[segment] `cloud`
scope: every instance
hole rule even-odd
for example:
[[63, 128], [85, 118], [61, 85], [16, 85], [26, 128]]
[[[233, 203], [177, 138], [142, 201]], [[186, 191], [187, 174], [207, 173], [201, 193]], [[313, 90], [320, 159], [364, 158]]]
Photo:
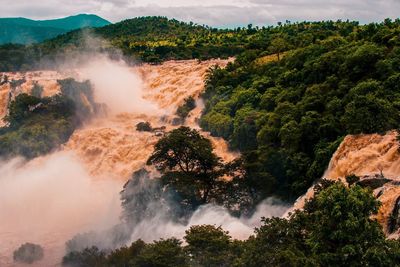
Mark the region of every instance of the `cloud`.
[[0, 12], [0, 17], [21, 16], [37, 19], [47, 19], [81, 13], [94, 13], [114, 22], [138, 16], [159, 15], [186, 21], [193, 21], [197, 23], [220, 27], [244, 26], [249, 23], [256, 25], [271, 25], [279, 21], [292, 20], [290, 21], [341, 19], [359, 20], [363, 23], [374, 21], [381, 21], [386, 17], [397, 18], [400, 5], [400, 0], [280, 0], [204, 0], [200, 2], [196, 0], [159, 0], [155, 2], [151, 0], [79, 0], [73, 1], [51, 0], [32, 1], [22, 0], [2, 0], [2, 8]]

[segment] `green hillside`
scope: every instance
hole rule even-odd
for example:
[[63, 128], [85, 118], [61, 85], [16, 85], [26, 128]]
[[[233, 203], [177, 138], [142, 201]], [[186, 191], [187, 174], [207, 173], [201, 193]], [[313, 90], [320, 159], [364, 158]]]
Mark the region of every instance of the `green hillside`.
[[102, 27], [111, 23], [95, 15], [82, 14], [59, 19], [47, 20], [32, 20], [24, 18], [0, 18], [0, 44], [10, 43], [23, 44], [37, 43], [67, 32], [73, 30], [86, 27]]
[[[322, 174], [341, 139], [345, 134], [378, 132], [396, 128], [400, 121], [398, 113], [400, 98], [397, 94], [399, 67], [400, 21], [385, 20], [384, 22], [361, 25], [357, 22], [341, 21], [305, 22], [281, 24], [275, 27], [248, 27], [233, 29], [217, 29], [160, 17], [141, 17], [94, 29], [73, 31], [36, 45], [28, 46], [9, 45], [0, 47], [0, 70], [24, 70], [41, 67], [41, 61], [49, 62], [72, 57], [84, 51], [121, 51], [127, 60], [132, 59], [155, 63], [173, 59], [203, 59], [236, 56], [236, 61], [224, 69], [215, 69], [209, 73], [205, 95], [206, 107], [200, 126], [214, 134], [229, 140], [231, 147], [242, 152], [251, 187], [257, 188], [260, 199], [273, 193], [289, 199], [294, 199], [304, 192]], [[93, 42], [86, 42], [87, 33], [102, 40], [93, 47]]]
[[[168, 132], [157, 141], [146, 163], [159, 172], [158, 180], [145, 169], [136, 170], [120, 192], [121, 210], [120, 222], [109, 230], [80, 233], [67, 242], [62, 266], [127, 266], [144, 267], [153, 266], [210, 267], [233, 266], [241, 267], [280, 266], [400, 266], [400, 243], [398, 237], [400, 222], [399, 197], [387, 189], [398, 185], [395, 180], [385, 189], [374, 190], [375, 185], [386, 179], [382, 171], [373, 182], [360, 183], [360, 178], [349, 172], [345, 182], [321, 179], [334, 152], [347, 134], [382, 134], [389, 130], [399, 130], [400, 121], [400, 19], [362, 25], [352, 21], [290, 22], [262, 28], [251, 26], [234, 29], [217, 29], [160, 17], [141, 17], [98, 28], [78, 29], [37, 44], [29, 45], [7, 44], [0, 47], [0, 71], [12, 71], [51, 68], [53, 63], [74, 57], [81, 58], [88, 53], [107, 52], [112, 58], [123, 54], [124, 59], [154, 63], [172, 59], [199, 59], [235, 57], [225, 68], [213, 67], [207, 73], [203, 98], [205, 106], [199, 122], [202, 129], [228, 141], [231, 149], [240, 151], [240, 158], [227, 163], [218, 157], [210, 140], [201, 135], [198, 130], [183, 126]], [[8, 127], [0, 128], [0, 156], [24, 155], [29, 158], [49, 153], [67, 141], [72, 132], [87, 118], [94, 114], [82, 100], [81, 93], [95, 107], [103, 107], [95, 103], [89, 81], [83, 82], [68, 79], [59, 81], [63, 95], [41, 98], [21, 94], [9, 104]], [[253, 227], [257, 215], [271, 216], [275, 208], [284, 208], [280, 200], [292, 202], [314, 184], [314, 196], [305, 201], [303, 210], [295, 210], [282, 217], [261, 218], [261, 224], [247, 240], [235, 240], [233, 234], [241, 237], [243, 226]], [[147, 243], [140, 239], [132, 240], [139, 233], [152, 233], [162, 236], [165, 230], [176, 236], [181, 226], [187, 229], [179, 238], [160, 239]], [[392, 208], [376, 199], [389, 193], [394, 200]], [[220, 226], [222, 221], [229, 224], [231, 234]], [[186, 113], [184, 105], [176, 111], [183, 118]], [[382, 204], [387, 215], [377, 212]], [[232, 221], [228, 213], [241, 219]]]
[[21, 44], [25, 44], [39, 42], [44, 40], [49, 39], [55, 36], [65, 33], [65, 30], [57, 28], [47, 27], [39, 27], [26, 25], [22, 25], [7, 21], [2, 21], [0, 18], [0, 44], [10, 43]]
[[[200, 125], [214, 135], [223, 137], [230, 142], [231, 147], [242, 152], [250, 187], [256, 188], [261, 199], [267, 195], [278, 193], [285, 198], [294, 199], [304, 193], [315, 181], [323, 175], [334, 152], [346, 134], [375, 133], [382, 133], [399, 127], [400, 123], [400, 20], [364, 25], [347, 22], [329, 22], [288, 24], [275, 29], [280, 32], [266, 48], [249, 50], [237, 56], [236, 61], [225, 69], [214, 69], [209, 74], [206, 87], [206, 107]], [[275, 55], [275, 60], [264, 62], [265, 54], [281, 50], [288, 50], [279, 61]], [[304, 34], [299, 32], [312, 28]]]
[[[128, 59], [138, 60], [155, 63], [171, 59], [204, 59], [221, 57], [225, 58], [236, 55], [245, 50], [248, 45], [253, 45], [252, 37], [256, 32], [255, 28], [249, 29], [221, 30], [189, 23], [180, 22], [176, 20], [170, 20], [164, 17], [140, 17], [95, 29], [73, 31], [36, 45], [20, 46], [0, 46], [0, 71], [24, 69], [31, 69], [37, 67], [39, 61], [46, 61], [46, 63], [59, 59], [69, 58], [79, 52], [96, 50], [112, 52], [117, 48]], [[98, 37], [103, 41], [94, 46], [86, 40], [89, 35], [93, 37]]]

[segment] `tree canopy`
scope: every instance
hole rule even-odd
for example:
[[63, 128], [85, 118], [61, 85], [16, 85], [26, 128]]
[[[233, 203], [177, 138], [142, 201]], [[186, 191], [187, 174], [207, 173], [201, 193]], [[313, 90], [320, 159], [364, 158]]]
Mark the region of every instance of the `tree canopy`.
[[[397, 266], [400, 261], [400, 241], [386, 239], [381, 226], [370, 216], [375, 214], [380, 204], [374, 197], [369, 189], [362, 188], [358, 185], [346, 186], [340, 182], [323, 181], [315, 187], [315, 196], [306, 203], [304, 210], [296, 210], [286, 218], [264, 218], [260, 227], [255, 230], [254, 234], [246, 240], [242, 241], [232, 239], [228, 232], [217, 226], [211, 225], [199, 225], [191, 226], [184, 235], [185, 244], [175, 238], [169, 239], [162, 239], [148, 244], [140, 240], [134, 241], [131, 245], [107, 252], [102, 252], [95, 248], [87, 249], [80, 252], [70, 252], [63, 260], [64, 266], [74, 262], [76, 267], [85, 266], [138, 266], [142, 267], [155, 266], [159, 267], [168, 266], [206, 266], [210, 267], [217, 266], [255, 267], [266, 266]], [[89, 261], [93, 265], [87, 265]]]
[[[3, 118], [7, 125], [4, 127], [0, 127], [0, 156], [6, 158], [19, 155], [30, 159], [50, 152], [62, 144], [68, 141], [74, 130], [85, 120], [89, 118], [93, 115], [92, 110], [96, 113], [100, 106], [94, 102], [90, 83], [86, 82], [79, 83], [72, 79], [58, 80], [62, 93], [49, 97], [43, 97], [24, 94], [17, 95], [9, 104], [7, 117]], [[86, 97], [87, 101], [83, 101], [82, 94]]]
[[[200, 122], [202, 128], [229, 141], [232, 149], [239, 149], [242, 153], [245, 167], [249, 182], [254, 189], [259, 191], [261, 200], [267, 195], [277, 194], [284, 198], [293, 200], [305, 192], [317, 178], [322, 176], [332, 155], [344, 137], [349, 134], [383, 133], [389, 130], [397, 129], [400, 122], [399, 104], [400, 96], [398, 89], [400, 53], [398, 33], [400, 29], [400, 20], [361, 26], [350, 22], [322, 22], [310, 25], [299, 23], [282, 26], [273, 37], [273, 41], [260, 48], [246, 51], [238, 55], [235, 62], [229, 64], [225, 69], [217, 68], [211, 69], [207, 77], [206, 88], [204, 95], [206, 107]], [[278, 52], [287, 51], [278, 59], [265, 57], [272, 51]], [[312, 27], [310, 32], [302, 28]], [[279, 47], [287, 47], [280, 51]]]
[[[169, 189], [175, 191], [181, 199], [181, 203], [190, 207], [193, 211], [200, 205], [208, 203], [220, 203], [223, 199], [223, 191], [232, 184], [227, 181], [224, 181], [223, 176], [230, 173], [240, 168], [240, 164], [231, 163], [225, 164], [213, 151], [213, 147], [209, 139], [204, 138], [197, 130], [182, 126], [171, 131], [164, 137], [159, 140], [155, 146], [154, 151], [147, 161], [147, 164], [152, 164], [162, 173], [161, 180], [163, 185]], [[235, 178], [240, 179], [240, 177]]]

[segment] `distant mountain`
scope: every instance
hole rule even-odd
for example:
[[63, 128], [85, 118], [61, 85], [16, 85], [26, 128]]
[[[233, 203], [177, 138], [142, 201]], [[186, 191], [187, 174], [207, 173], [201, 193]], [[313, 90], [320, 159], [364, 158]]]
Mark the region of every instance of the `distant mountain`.
[[[9, 44], [0, 45], [0, 71], [8, 71], [25, 70], [41, 68], [50, 68], [55, 64], [85, 53], [107, 52], [110, 57], [118, 58], [122, 55], [126, 61], [131, 62], [143, 61], [156, 64], [168, 60], [226, 58], [234, 56], [245, 50], [250, 43], [252, 49], [266, 46], [263, 32], [248, 28], [238, 29], [217, 29], [192, 23], [187, 23], [164, 17], [152, 17], [139, 17], [100, 27], [83, 30], [74, 30], [45, 41], [33, 45]], [[88, 42], [87, 36], [94, 40], [98, 42]]]
[[32, 20], [24, 18], [0, 18], [0, 44], [10, 43], [23, 44], [27, 44], [39, 42], [56, 37], [61, 34], [77, 29], [88, 27], [102, 27], [111, 24], [110, 22], [96, 15], [81, 14], [79, 15], [58, 19], [48, 20]]

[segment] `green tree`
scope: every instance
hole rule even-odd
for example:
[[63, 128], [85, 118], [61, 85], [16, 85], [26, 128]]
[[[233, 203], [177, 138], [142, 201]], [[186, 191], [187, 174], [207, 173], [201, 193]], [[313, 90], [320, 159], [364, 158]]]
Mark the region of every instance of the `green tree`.
[[234, 258], [231, 251], [232, 241], [227, 231], [225, 231], [220, 227], [216, 227], [212, 225], [198, 225], [192, 227], [186, 231], [184, 238], [187, 243], [186, 249], [192, 259], [192, 266], [215, 267], [231, 266]]
[[400, 259], [398, 247], [393, 247], [391, 243], [387, 241], [381, 227], [376, 220], [371, 219], [371, 215], [376, 214], [380, 204], [374, 197], [371, 192], [357, 185], [347, 188], [343, 183], [336, 183], [320, 191], [305, 207], [306, 216], [311, 220], [309, 234], [306, 238], [306, 243], [310, 245], [311, 253], [315, 255], [320, 263], [325, 266], [388, 266]]
[[125, 246], [117, 249], [111, 252], [107, 257], [107, 262], [110, 266], [115, 267], [126, 267], [131, 266], [132, 261], [134, 261], [138, 256], [143, 251], [147, 244], [139, 238], [138, 240], [134, 242], [128, 247]]
[[41, 103], [41, 99], [37, 97], [28, 95], [29, 94], [19, 94], [10, 104], [8, 108], [8, 114], [5, 118], [5, 121], [9, 123], [10, 125], [14, 127], [19, 124], [31, 114], [34, 107], [40, 103]]
[[346, 105], [344, 114], [341, 119], [342, 123], [350, 134], [371, 133], [380, 132], [384, 129], [394, 129], [397, 127], [399, 119], [399, 115], [392, 103], [387, 100], [377, 98], [371, 95], [365, 96], [356, 96], [353, 101]]
[[400, 247], [398, 241], [387, 240], [377, 220], [371, 219], [371, 215], [376, 214], [379, 204], [370, 191], [357, 185], [348, 188], [342, 182], [322, 181], [315, 189], [315, 196], [305, 204], [304, 211], [296, 211], [287, 219], [274, 218], [263, 220], [263, 224], [247, 242], [242, 261], [247, 266], [396, 266], [400, 259]]
[[92, 248], [87, 248], [80, 252], [76, 251], [68, 253], [67, 255], [63, 257], [62, 264], [62, 266], [71, 267], [107, 267], [108, 265], [106, 259], [106, 253], [100, 250], [96, 247], [90, 247]]
[[9, 105], [9, 113], [5, 119], [9, 124], [5, 127], [0, 128], [0, 156], [9, 157], [20, 155], [30, 159], [47, 153], [61, 144], [66, 142], [73, 131], [79, 125], [79, 121], [76, 117], [75, 106], [71, 100], [62, 95], [57, 95], [47, 98], [39, 98], [20, 93]]
[[287, 47], [287, 44], [284, 38], [280, 37], [275, 37], [271, 42], [270, 46], [273, 52], [277, 54], [277, 58], [279, 62], [280, 59], [280, 56], [281, 52], [285, 51]]
[[255, 236], [250, 237], [245, 243], [244, 252], [241, 260], [244, 267], [245, 266], [251, 267], [266, 266], [294, 266], [318, 266], [317, 262], [312, 258], [307, 256], [307, 247], [304, 243], [303, 224], [292, 219], [288, 220], [283, 218], [271, 218], [267, 219], [262, 219], [263, 225], [255, 231]]
[[210, 140], [200, 135], [198, 131], [183, 126], [173, 130], [157, 142], [154, 151], [148, 160], [146, 164], [152, 164], [163, 173], [161, 178], [164, 185], [168, 187], [170, 186], [180, 194], [184, 202], [189, 203], [193, 207], [209, 202], [214, 197], [213, 192], [221, 182], [219, 178], [224, 174], [224, 166], [220, 158], [215, 155]]
[[146, 245], [139, 255], [131, 262], [133, 267], [185, 267], [189, 266], [187, 257], [184, 250], [181, 245], [181, 241], [175, 238], [168, 239], [162, 239], [151, 244]]
[[180, 106], [178, 108], [176, 112], [177, 115], [183, 120], [185, 120], [191, 110], [193, 110], [196, 106], [195, 100], [192, 96], [188, 96], [190, 97], [184, 99], [184, 103]]

